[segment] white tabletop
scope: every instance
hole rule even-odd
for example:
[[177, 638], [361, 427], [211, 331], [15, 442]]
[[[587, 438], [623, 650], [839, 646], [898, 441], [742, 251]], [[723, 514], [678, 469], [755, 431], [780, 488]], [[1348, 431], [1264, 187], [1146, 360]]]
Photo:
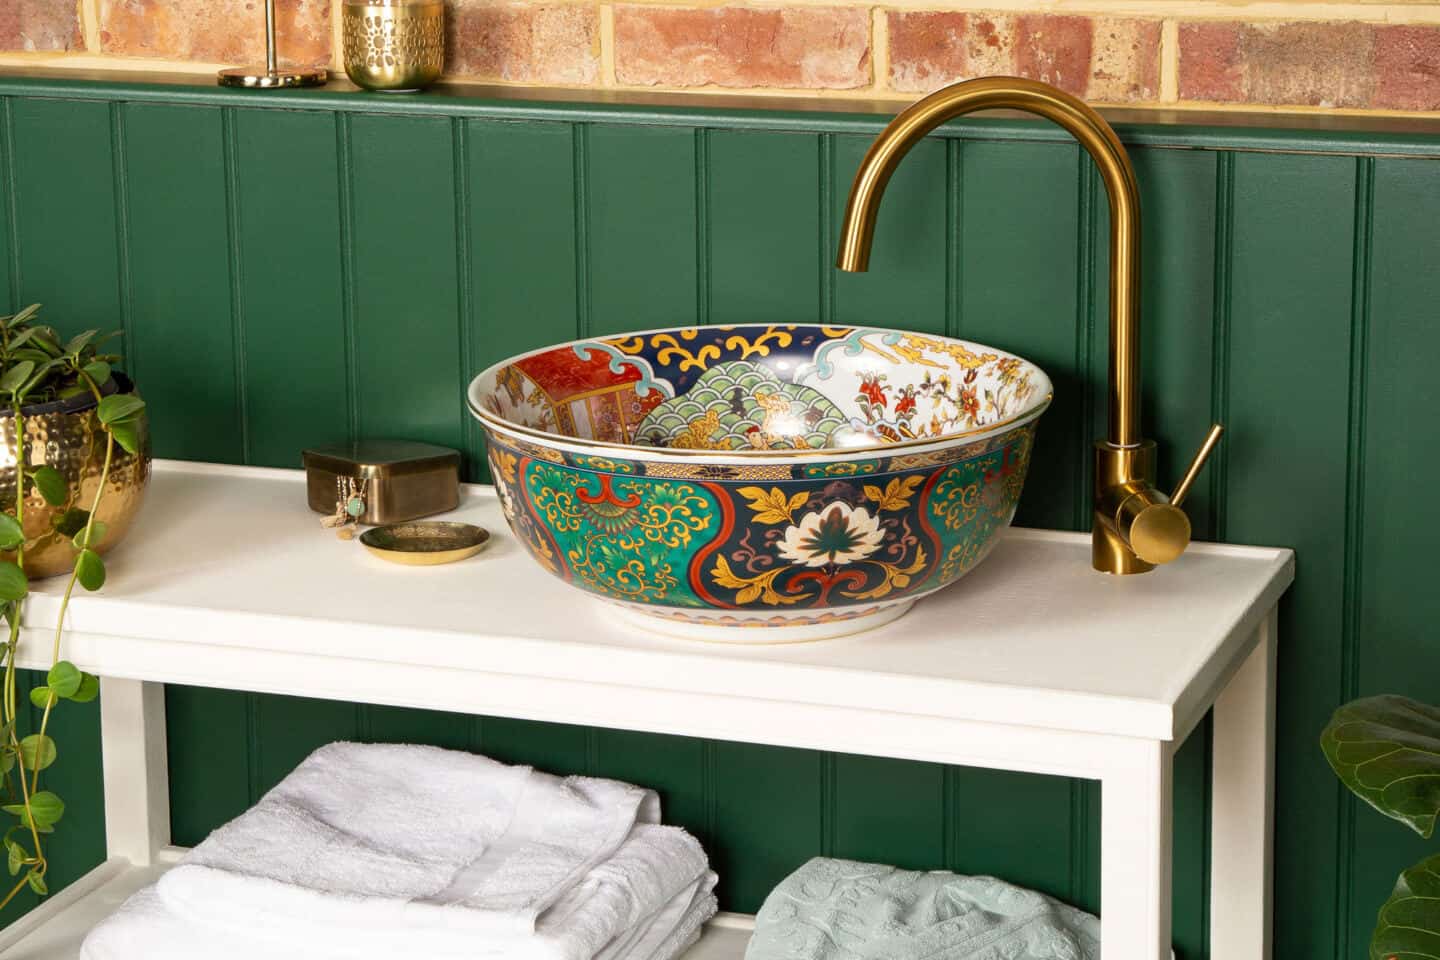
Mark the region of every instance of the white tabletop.
[[[831, 709], [992, 723], [1165, 740], [1184, 735], [1252, 646], [1254, 630], [1294, 577], [1290, 550], [1196, 544], [1178, 562], [1145, 575], [1111, 578], [1089, 568], [1089, 535], [1017, 529], [1009, 531], [989, 559], [961, 582], [920, 602], [905, 617], [868, 633], [809, 644], [761, 647], [696, 643], [638, 631], [615, 618], [608, 607], [545, 573], [510, 536], [491, 488], [467, 486], [453, 518], [481, 524], [495, 535], [490, 547], [473, 559], [449, 566], [420, 568], [391, 565], [324, 529], [306, 505], [302, 472], [159, 461], [140, 519], [108, 560], [109, 580], [101, 593], [75, 598], [64, 654], [101, 675], [433, 707], [744, 739], [758, 738], [726, 723], [727, 712], [769, 706], [811, 711], [818, 729]], [[21, 665], [47, 666], [58, 583], [50, 581], [30, 605]], [[781, 741], [820, 746], [826, 737], [797, 732]]]

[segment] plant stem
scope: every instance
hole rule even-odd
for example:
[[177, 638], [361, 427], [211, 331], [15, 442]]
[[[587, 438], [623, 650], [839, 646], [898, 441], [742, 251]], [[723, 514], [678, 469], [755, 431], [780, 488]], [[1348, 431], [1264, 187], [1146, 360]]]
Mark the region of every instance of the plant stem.
[[[24, 759], [16, 729], [17, 711], [15, 677], [16, 659], [23, 609], [23, 599], [13, 603], [7, 647], [7, 657], [5, 681], [5, 720], [9, 724], [11, 745], [15, 752], [17, 773], [27, 820], [35, 847], [36, 868], [43, 873], [46, 864], [36, 823], [30, 812], [30, 792], [26, 787]], [[14, 410], [17, 464], [16, 520], [22, 530], [22, 539], [16, 549], [16, 564], [23, 570], [24, 548], [23, 532], [25, 492], [24, 488], [27, 457], [25, 441], [25, 424], [20, 404], [17, 400]], [[13, 890], [5, 902], [15, 895]], [[37, 775], [39, 753], [37, 748]]]

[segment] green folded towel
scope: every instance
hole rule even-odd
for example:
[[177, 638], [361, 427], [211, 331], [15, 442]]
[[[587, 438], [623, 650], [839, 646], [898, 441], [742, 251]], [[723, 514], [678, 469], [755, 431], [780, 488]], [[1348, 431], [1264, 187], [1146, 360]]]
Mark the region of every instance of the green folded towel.
[[1099, 960], [1099, 919], [1046, 896], [991, 877], [963, 876], [942, 871], [914, 872], [887, 866], [816, 857], [789, 876], [768, 896], [758, 915], [745, 960], [992, 960]]

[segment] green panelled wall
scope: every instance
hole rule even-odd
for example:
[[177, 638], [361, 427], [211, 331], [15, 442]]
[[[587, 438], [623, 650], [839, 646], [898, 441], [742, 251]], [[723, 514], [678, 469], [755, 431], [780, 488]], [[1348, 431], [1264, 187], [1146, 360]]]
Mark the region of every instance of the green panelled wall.
[[[1088, 445], [1103, 421], [1108, 215], [1100, 182], [1077, 146], [1042, 126], [1003, 120], [949, 126], [917, 148], [888, 191], [870, 274], [842, 276], [829, 267], [848, 178], [883, 118], [837, 114], [502, 103], [450, 95], [385, 101], [344, 94], [238, 96], [199, 88], [0, 79], [0, 307], [46, 301], [50, 320], [67, 328], [123, 326], [129, 367], [150, 401], [159, 456], [296, 467], [302, 445], [349, 436], [405, 435], [462, 448], [471, 479], [483, 479], [481, 436], [460, 403], [468, 377], [495, 358], [562, 339], [662, 325], [743, 321], [869, 323], [947, 332], [1014, 349], [1044, 365], [1057, 384], [1020, 514], [1021, 523], [1077, 529], [1088, 525]], [[1291, 960], [1356, 957], [1396, 871], [1419, 855], [1419, 843], [1343, 795], [1314, 744], [1331, 709], [1348, 695], [1391, 690], [1440, 701], [1440, 596], [1431, 583], [1440, 504], [1426, 489], [1440, 462], [1429, 419], [1440, 398], [1433, 366], [1440, 353], [1440, 136], [1124, 125], [1141, 181], [1145, 217], [1143, 306], [1147, 431], [1162, 442], [1162, 476], [1171, 476], [1214, 418], [1230, 431], [1192, 507], [1206, 537], [1296, 547], [1299, 576], [1281, 611], [1275, 955]], [[168, 691], [174, 839], [188, 844], [244, 809], [317, 745], [339, 738], [432, 742], [550, 768], [621, 777], [660, 787], [669, 814], [705, 840], [721, 874], [725, 906], [751, 911], [785, 872], [818, 853], [1002, 875], [1097, 910], [1099, 789], [1090, 782], [596, 729], [174, 687]], [[1208, 722], [1178, 751], [1174, 938], [1183, 960], [1207, 957]], [[60, 716], [63, 756], [52, 777], [70, 803], [51, 886], [75, 877], [103, 853], [95, 711]]]

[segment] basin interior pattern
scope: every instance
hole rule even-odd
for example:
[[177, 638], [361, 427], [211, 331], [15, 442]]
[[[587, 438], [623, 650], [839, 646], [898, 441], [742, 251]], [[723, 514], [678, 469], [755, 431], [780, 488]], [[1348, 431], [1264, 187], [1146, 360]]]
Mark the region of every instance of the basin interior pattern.
[[957, 340], [910, 333], [847, 327], [772, 326], [683, 329], [577, 342], [515, 358], [480, 375], [472, 386], [471, 404], [486, 426], [491, 470], [511, 529], [546, 569], [592, 594], [668, 620], [703, 626], [781, 627], [826, 624], [867, 616], [951, 583], [981, 561], [1015, 513], [1033, 445], [1036, 421], [1049, 399], [1049, 381], [1037, 367], [1013, 355]]

